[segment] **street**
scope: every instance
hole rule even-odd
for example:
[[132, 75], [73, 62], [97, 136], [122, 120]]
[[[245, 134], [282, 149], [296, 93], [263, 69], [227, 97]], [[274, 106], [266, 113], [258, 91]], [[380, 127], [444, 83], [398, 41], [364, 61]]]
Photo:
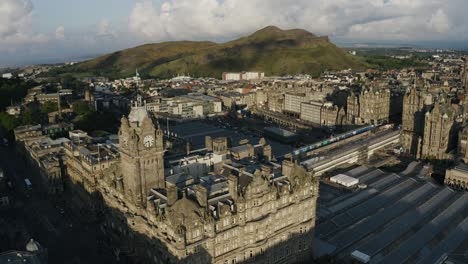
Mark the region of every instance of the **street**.
[[[14, 185], [11, 196], [11, 208], [0, 212], [1, 218], [7, 222], [24, 226], [30, 236], [40, 243], [44, 247], [48, 249], [49, 264], [78, 263], [116, 263], [115, 258], [111, 250], [107, 249], [102, 242], [103, 238], [98, 223], [88, 223], [85, 216], [78, 215], [71, 206], [69, 189], [65, 193], [54, 197], [49, 197], [41, 186], [40, 176], [12, 145], [7, 147], [1, 146], [0, 151], [0, 165]], [[32, 184], [32, 189], [27, 190], [24, 178], [29, 178]], [[24, 248], [10, 248], [14, 250], [24, 250]], [[23, 242], [15, 242], [20, 245]]]

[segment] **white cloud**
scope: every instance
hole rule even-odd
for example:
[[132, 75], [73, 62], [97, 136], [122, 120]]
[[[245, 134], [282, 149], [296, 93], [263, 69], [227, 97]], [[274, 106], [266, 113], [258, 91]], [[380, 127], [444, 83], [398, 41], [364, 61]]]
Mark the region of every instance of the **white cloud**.
[[54, 30], [36, 32], [34, 25], [45, 25], [39, 19], [47, 21], [49, 14], [38, 14], [32, 3], [40, 4], [38, 0], [0, 0], [0, 64], [12, 64], [18, 61], [28, 61], [32, 59], [74, 56], [103, 53], [141, 44], [145, 42], [156, 42], [170, 40], [205, 40], [224, 41], [242, 36], [269, 25], [275, 25], [285, 29], [292, 28], [302, 28], [319, 35], [329, 35], [335, 40], [351, 42], [371, 41], [409, 43], [431, 42], [444, 44], [455, 43], [461, 46], [468, 42], [468, 17], [465, 10], [468, 10], [468, 0], [195, 0], [136, 0], [128, 15], [119, 19], [109, 20], [103, 17], [90, 26], [84, 21], [93, 21], [83, 13], [81, 27], [69, 27], [66, 21]]
[[32, 32], [32, 18], [33, 6], [31, 0], [0, 0], [0, 50], [16, 50], [17, 46], [29, 43], [38, 43], [47, 42], [47, 37], [43, 34], [39, 34]]
[[110, 23], [107, 19], [103, 18], [99, 23], [97, 26], [98, 32], [97, 30], [97, 35], [106, 35], [110, 34], [109, 27], [110, 29]]
[[65, 29], [63, 25], [61, 25], [57, 27], [55, 33], [55, 38], [58, 40], [64, 40], [65, 38]]
[[14, 35], [28, 30], [31, 24], [31, 15], [33, 7], [31, 1], [25, 0], [2, 0], [0, 3], [0, 36], [2, 38]]
[[458, 0], [304, 0], [245, 0], [167, 0], [158, 6], [154, 0], [138, 0], [135, 5], [129, 17], [129, 30], [146, 40], [157, 41], [172, 39], [221, 39], [230, 38], [248, 33], [268, 25], [275, 25], [285, 28], [303, 28], [318, 34], [324, 34], [336, 37], [354, 39], [395, 40], [408, 40], [412, 41], [427, 40], [445, 40], [450, 37], [459, 41], [468, 37], [455, 33], [452, 28], [456, 29], [461, 32], [466, 32], [468, 28], [464, 14], [459, 11], [468, 9], [468, 1]]
[[430, 24], [430, 28], [439, 33], [444, 33], [450, 29], [450, 23], [449, 19], [443, 9], [438, 9], [431, 17], [431, 19], [429, 23]]

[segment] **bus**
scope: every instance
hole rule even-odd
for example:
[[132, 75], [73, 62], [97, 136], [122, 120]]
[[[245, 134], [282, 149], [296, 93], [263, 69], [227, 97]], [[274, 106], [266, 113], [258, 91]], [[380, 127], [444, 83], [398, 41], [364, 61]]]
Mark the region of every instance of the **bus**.
[[25, 185], [27, 190], [32, 190], [32, 185], [31, 181], [27, 178], [23, 181], [25, 181]]

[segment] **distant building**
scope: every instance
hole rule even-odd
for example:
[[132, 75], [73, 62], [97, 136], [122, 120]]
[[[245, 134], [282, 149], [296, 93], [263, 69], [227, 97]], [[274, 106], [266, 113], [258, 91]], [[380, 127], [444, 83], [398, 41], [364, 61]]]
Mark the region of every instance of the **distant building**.
[[284, 96], [284, 106], [283, 113], [288, 114], [299, 117], [301, 113], [301, 103], [307, 102], [311, 101], [310, 100], [306, 95], [305, 93], [286, 93]]
[[6, 79], [10, 79], [13, 78], [13, 74], [11, 73], [4, 73], [3, 75], [2, 73], [2, 78]]
[[36, 101], [36, 100], [42, 104], [46, 102], [56, 102], [59, 100], [59, 96], [64, 97], [70, 97], [73, 93], [74, 92], [70, 89], [62, 89], [58, 91], [60, 92], [54, 93], [43, 93], [45, 92], [30, 89], [29, 93], [28, 94], [24, 99], [25, 102], [28, 103]]
[[345, 117], [344, 109], [339, 107], [335, 105], [334, 106], [332, 102], [325, 102], [322, 107], [321, 112], [321, 118], [320, 122], [321, 126], [322, 126], [330, 128], [334, 128], [343, 124]]
[[377, 88], [372, 87], [368, 88], [363, 88], [359, 96], [353, 93], [348, 97], [347, 102], [347, 119], [349, 123], [354, 124], [380, 124], [388, 122], [391, 114], [390, 110], [390, 106], [391, 94], [390, 90], [386, 88]]
[[22, 142], [27, 141], [34, 140], [46, 137], [43, 134], [42, 126], [40, 125], [27, 125], [25, 126], [21, 126], [14, 129], [15, 140], [18, 142]]
[[224, 72], [222, 75], [222, 80], [229, 81], [251, 80], [257, 79], [261, 79], [265, 77], [265, 73], [263, 72], [242, 72], [238, 73], [230, 72]]
[[322, 118], [321, 120], [321, 115], [323, 104], [322, 102], [317, 102], [311, 101], [313, 102], [304, 102], [300, 103], [300, 118], [303, 120], [316, 124], [321, 124]]
[[6, 113], [12, 116], [18, 116], [20, 115], [22, 111], [22, 107], [20, 106], [9, 106], [7, 107], [6, 108]]
[[305, 102], [301, 103], [301, 112], [300, 119], [322, 126], [332, 128], [338, 125], [341, 125], [345, 116], [344, 114], [344, 110], [340, 110], [340, 108], [331, 102], [316, 102], [313, 101], [309, 102]]
[[164, 117], [184, 119], [194, 119], [203, 118], [212, 115], [217, 115], [222, 113], [222, 101], [219, 99], [214, 97], [201, 94], [189, 94], [181, 96], [168, 98], [158, 98], [151, 102], [145, 104], [147, 111], [157, 114], [160, 117]]
[[38, 140], [25, 142], [25, 149], [31, 164], [37, 169], [41, 176], [42, 184], [49, 194], [58, 194], [62, 192], [64, 187], [63, 158], [64, 153], [63, 151], [63, 147], [65, 143], [69, 142], [69, 139], [61, 138], [54, 140], [50, 138], [45, 138]]
[[74, 126], [73, 123], [62, 123], [64, 122], [61, 123], [44, 126], [42, 129], [44, 135], [47, 135], [53, 137], [59, 136], [63, 136], [68, 135], [68, 132], [74, 130]]

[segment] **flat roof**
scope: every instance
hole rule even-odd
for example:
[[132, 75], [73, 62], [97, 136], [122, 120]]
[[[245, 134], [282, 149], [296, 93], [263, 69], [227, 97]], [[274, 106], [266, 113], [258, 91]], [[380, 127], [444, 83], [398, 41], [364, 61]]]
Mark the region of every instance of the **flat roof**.
[[297, 134], [288, 130], [277, 127], [265, 127], [264, 129], [268, 131], [279, 135], [285, 137], [290, 137], [297, 136]]
[[344, 174], [339, 174], [329, 178], [331, 179], [330, 180], [335, 181], [344, 182], [342, 183], [352, 184], [360, 181], [357, 179]]

